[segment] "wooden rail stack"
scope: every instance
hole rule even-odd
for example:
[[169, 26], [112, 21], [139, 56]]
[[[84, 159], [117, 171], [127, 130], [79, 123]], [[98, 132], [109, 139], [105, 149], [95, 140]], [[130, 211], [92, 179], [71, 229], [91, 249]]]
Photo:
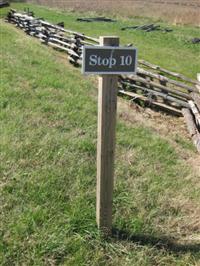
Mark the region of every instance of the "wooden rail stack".
[[5, 0], [0, 0], [0, 8], [7, 7], [10, 5], [9, 1]]
[[[136, 75], [122, 76], [119, 77], [119, 94], [128, 97], [138, 103], [142, 102], [146, 105], [150, 107], [165, 111], [174, 115], [182, 116], [183, 115], [187, 124], [190, 135], [196, 145], [199, 152], [200, 152], [200, 80], [193, 80], [181, 74], [173, 72], [143, 60], [138, 60], [138, 67]], [[35, 18], [34, 13], [29, 11], [25, 12], [21, 12], [11, 9], [7, 16], [6, 21], [10, 22], [25, 31], [29, 35], [36, 37], [43, 43], [52, 47], [58, 49], [67, 53], [69, 61], [75, 66], [80, 66], [82, 63], [82, 51], [84, 45], [99, 45], [99, 39], [88, 36], [81, 33], [66, 29], [60, 25], [54, 25], [40, 18]]]
[[88, 45], [98, 43], [97, 39], [90, 37], [74, 31], [68, 30], [58, 25], [54, 25], [44, 20], [39, 18], [35, 18], [33, 12], [24, 12], [22, 13], [15, 10], [11, 9], [7, 16], [6, 20], [11, 23], [15, 24], [15, 25], [23, 30], [29, 35], [36, 37], [43, 43], [55, 48], [56, 48], [68, 53], [70, 62], [76, 66], [81, 64], [82, 46], [88, 43]]
[[[200, 87], [197, 83], [196, 88], [198, 92], [194, 92], [190, 93], [192, 99], [189, 102], [188, 100], [189, 106], [189, 108], [184, 108], [182, 109], [182, 113], [185, 119], [188, 129], [191, 139], [192, 137], [193, 142], [197, 149], [200, 154]], [[200, 81], [200, 77], [198, 73], [197, 78], [197, 80]]]

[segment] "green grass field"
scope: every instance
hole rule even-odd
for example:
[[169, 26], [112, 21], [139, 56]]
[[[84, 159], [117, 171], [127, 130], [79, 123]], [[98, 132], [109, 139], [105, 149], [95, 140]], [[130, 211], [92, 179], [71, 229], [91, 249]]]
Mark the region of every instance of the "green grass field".
[[[177, 71], [190, 77], [196, 78], [196, 73], [200, 72], [200, 48], [198, 44], [194, 45], [189, 42], [190, 38], [199, 37], [199, 28], [190, 26], [176, 26], [168, 25], [160, 21], [152, 20], [148, 18], [138, 18], [126, 19], [118, 17], [114, 17], [119, 21], [116, 23], [86, 23], [77, 22], [76, 19], [80, 17], [94, 16], [98, 14], [90, 13], [80, 13], [55, 10], [53, 11], [44, 7], [27, 4], [13, 4], [13, 7], [22, 10], [27, 7], [34, 11], [37, 17], [42, 17], [54, 23], [57, 23], [61, 21], [65, 22], [65, 27], [77, 31], [84, 33], [90, 36], [98, 37], [102, 35], [115, 35], [120, 36], [121, 42], [123, 44], [133, 43], [139, 50], [139, 58], [148, 60], [153, 63], [158, 64], [171, 70]], [[153, 22], [157, 22], [162, 26], [172, 28], [173, 32], [169, 33], [157, 32], [147, 32], [133, 30], [121, 31], [120, 29], [125, 26], [140, 25], [147, 23], [151, 23]], [[6, 14], [6, 13], [9, 8], [0, 12], [1, 16]]]
[[[67, 265], [114, 265], [146, 266], [163, 265], [200, 265], [200, 228], [199, 224], [200, 212], [199, 208], [200, 200], [200, 175], [194, 164], [189, 164], [188, 159], [196, 159], [197, 155], [187, 138], [177, 136], [176, 145], [150, 127], [136, 123], [130, 123], [119, 117], [117, 126], [116, 169], [114, 197], [113, 227], [115, 228], [113, 236], [106, 240], [101, 238], [95, 224], [96, 149], [97, 95], [95, 80], [83, 77], [80, 71], [67, 63], [67, 56], [43, 45], [37, 40], [26, 35], [21, 31], [1, 20], [0, 31], [1, 40], [0, 45], [1, 78], [0, 89], [0, 248], [0, 265]], [[160, 32], [149, 35], [142, 33], [125, 33], [121, 34], [123, 43], [134, 41], [140, 49], [141, 57], [166, 66], [173, 65], [173, 69], [194, 77], [199, 64], [197, 57], [199, 48], [184, 43], [183, 38], [195, 35], [197, 29], [180, 28], [172, 34], [171, 41], [165, 37], [158, 43]], [[72, 13], [66, 14], [31, 6], [38, 16], [42, 16], [53, 22], [65, 21], [69, 28], [82, 31], [92, 35], [111, 33], [117, 34], [117, 24], [108, 28], [105, 24], [90, 29], [89, 25], [79, 24], [74, 20], [78, 14]], [[5, 8], [1, 12], [2, 17], [7, 12]], [[119, 25], [124, 25], [126, 21], [120, 21]], [[174, 57], [167, 58], [173, 51]], [[22, 9], [22, 4], [14, 6]], [[187, 60], [181, 57], [183, 53]]]

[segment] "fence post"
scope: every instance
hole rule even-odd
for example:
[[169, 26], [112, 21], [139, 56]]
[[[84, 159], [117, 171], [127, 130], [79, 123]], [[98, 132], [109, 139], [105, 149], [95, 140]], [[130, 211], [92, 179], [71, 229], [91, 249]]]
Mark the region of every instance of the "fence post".
[[[112, 203], [113, 193], [114, 171], [115, 138], [116, 117], [117, 99], [117, 89], [118, 75], [103, 75], [99, 77], [98, 100], [98, 131], [97, 154], [97, 192], [96, 213], [96, 217], [98, 228], [106, 235], [111, 233], [112, 225]], [[100, 37], [100, 46], [119, 46], [119, 37]]]

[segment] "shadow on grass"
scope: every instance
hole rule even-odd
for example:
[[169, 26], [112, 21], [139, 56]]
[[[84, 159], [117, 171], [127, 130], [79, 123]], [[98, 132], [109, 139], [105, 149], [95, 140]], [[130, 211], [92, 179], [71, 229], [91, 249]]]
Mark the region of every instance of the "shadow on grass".
[[164, 249], [172, 252], [179, 253], [189, 252], [196, 253], [200, 252], [200, 243], [188, 244], [180, 244], [176, 242], [176, 239], [168, 238], [164, 236], [160, 237], [152, 236], [152, 235], [132, 234], [131, 233], [124, 230], [121, 230], [114, 228], [112, 230], [112, 236], [114, 239], [121, 240], [129, 241], [144, 246], [146, 245], [150, 245], [158, 249]]

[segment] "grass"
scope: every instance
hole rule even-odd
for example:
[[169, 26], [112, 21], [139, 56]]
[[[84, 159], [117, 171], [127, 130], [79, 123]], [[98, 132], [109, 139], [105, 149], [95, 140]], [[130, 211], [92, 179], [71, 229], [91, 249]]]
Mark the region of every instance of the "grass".
[[166, 21], [170, 21], [176, 24], [188, 24], [200, 26], [200, 19], [199, 14], [200, 6], [198, 0], [192, 0], [188, 1], [184, 0], [173, 1], [151, 0], [145, 1], [147, 0], [116, 0], [118, 1], [98, 0], [94, 1], [90, 0], [80, 1], [82, 0], [70, 1], [56, 1], [56, 2], [49, 0], [28, 0], [25, 2], [30, 2], [51, 7], [63, 9], [69, 9], [83, 11], [93, 11], [104, 12], [108, 14], [119, 14], [126, 17], [132, 17], [134, 16], [143, 17], [141, 16], [159, 18]]
[[[27, 7], [34, 11], [37, 17], [42, 17], [54, 23], [57, 23], [61, 21], [65, 22], [65, 27], [74, 30], [85, 33], [90, 36], [98, 37], [101, 35], [115, 35], [120, 36], [121, 42], [123, 44], [133, 43], [139, 50], [139, 58], [148, 60], [153, 63], [163, 66], [173, 71], [177, 71], [188, 76], [196, 79], [196, 75], [199, 71], [200, 67], [200, 48], [198, 44], [196, 45], [190, 43], [189, 41], [191, 38], [199, 36], [199, 28], [190, 26], [173, 26], [154, 19], [146, 18], [136, 18], [126, 19], [118, 17], [114, 17], [119, 21], [116, 23], [85, 23], [77, 22], [76, 19], [83, 16], [95, 16], [95, 13], [80, 13], [67, 11], [55, 10], [53, 11], [47, 8], [39, 6], [27, 4], [21, 4], [13, 4], [13, 7], [22, 10]], [[152, 32], [148, 33], [141, 31], [132, 30], [122, 31], [120, 29], [125, 26], [136, 25], [147, 23], [151, 23], [153, 22], [157, 22], [164, 27], [169, 27], [173, 29], [172, 33]], [[8, 9], [4, 9], [0, 14], [5, 15]]]
[[[131, 124], [119, 119], [117, 126], [116, 171], [114, 202], [113, 227], [117, 229], [114, 236], [106, 240], [101, 238], [95, 224], [96, 128], [97, 121], [96, 88], [92, 80], [81, 76], [80, 71], [68, 64], [65, 56], [41, 44], [14, 27], [1, 21], [0, 31], [1, 71], [0, 96], [0, 162], [0, 201], [0, 265], [137, 265], [196, 265], [200, 262], [199, 241], [184, 242], [185, 238], [199, 236], [198, 211], [200, 201], [199, 182], [199, 174], [184, 161], [183, 156], [189, 152], [192, 157], [196, 155], [186, 144], [183, 150], [181, 142], [176, 141], [183, 154], [178, 153], [170, 142], [153, 131], [138, 124]], [[54, 12], [34, 7], [50, 16]], [[56, 19], [62, 20], [63, 14], [56, 13]]]

